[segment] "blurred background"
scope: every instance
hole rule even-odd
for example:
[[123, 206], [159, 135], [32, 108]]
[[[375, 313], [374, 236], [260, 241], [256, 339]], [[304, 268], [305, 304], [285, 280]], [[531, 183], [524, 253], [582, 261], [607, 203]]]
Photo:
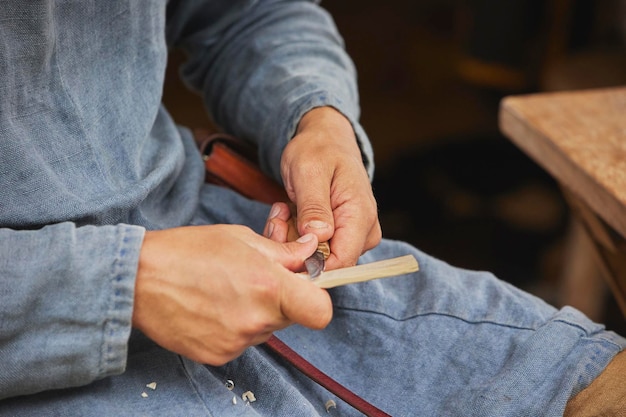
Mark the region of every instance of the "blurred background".
[[[595, 297], [601, 297], [602, 303], [587, 303], [586, 294], [566, 295], [562, 282], [570, 264], [567, 251], [572, 225], [569, 211], [554, 180], [498, 132], [498, 104], [506, 95], [626, 85], [626, 0], [412, 0], [323, 0], [321, 5], [332, 14], [358, 70], [362, 109], [361, 121], [373, 142], [377, 166], [373, 184], [379, 204], [384, 236], [411, 242], [421, 249], [458, 266], [489, 271], [557, 305], [574, 304], [594, 318], [607, 323], [608, 327], [626, 334], [626, 322], [598, 272], [591, 266], [585, 273], [596, 276]], [[178, 122], [192, 127], [208, 123], [197, 98], [186, 91], [176, 76], [180, 55], [172, 55], [163, 100]]]

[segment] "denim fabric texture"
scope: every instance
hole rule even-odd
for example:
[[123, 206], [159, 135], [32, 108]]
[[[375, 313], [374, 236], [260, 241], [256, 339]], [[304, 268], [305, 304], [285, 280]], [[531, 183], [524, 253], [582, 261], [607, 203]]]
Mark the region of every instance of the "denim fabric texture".
[[[189, 131], [175, 123], [160, 103], [168, 48], [181, 47], [190, 55], [181, 72], [188, 85], [202, 94], [211, 116], [223, 129], [258, 144], [263, 167], [277, 178], [280, 156], [302, 114], [314, 107], [328, 105], [339, 109], [354, 125], [371, 176], [374, 170], [371, 144], [360, 124], [356, 72], [330, 16], [316, 2], [243, 0], [119, 0], [97, 1], [7, 0], [0, 7], [0, 407], [1, 416], [358, 416], [357, 412], [259, 346], [222, 367], [207, 367], [166, 351], [131, 328], [135, 275], [144, 232], [189, 224], [238, 223], [261, 232], [269, 207], [204, 182], [203, 164]], [[362, 257], [361, 263], [412, 253], [417, 257], [421, 270], [411, 275], [332, 289], [335, 312], [332, 323], [322, 332], [293, 326], [277, 334], [289, 345], [340, 382], [394, 416], [561, 416], [567, 400], [588, 385], [626, 344], [626, 340], [570, 308], [558, 310], [485, 272], [458, 269], [401, 242], [386, 240]], [[250, 389], [258, 400], [247, 404], [241, 396]], [[338, 406], [328, 411], [324, 405], [331, 398]], [[225, 386], [228, 379], [236, 384], [232, 391]], [[156, 390], [145, 386], [156, 381]]]

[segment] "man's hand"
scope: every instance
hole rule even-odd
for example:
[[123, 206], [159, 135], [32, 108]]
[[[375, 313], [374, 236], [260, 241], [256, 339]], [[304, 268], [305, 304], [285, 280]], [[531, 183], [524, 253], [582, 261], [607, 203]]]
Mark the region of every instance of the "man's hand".
[[[362, 253], [374, 247], [380, 242], [382, 233], [378, 218], [377, 206], [352, 126], [346, 118], [333, 108], [321, 107], [307, 112], [300, 121], [296, 134], [286, 147], [281, 160], [281, 172], [288, 195], [297, 208], [297, 225], [299, 234], [314, 233], [320, 241], [330, 241], [331, 253], [325, 265], [329, 269], [350, 266], [355, 264]], [[280, 215], [269, 217], [276, 234], [271, 239], [278, 241], [284, 227], [280, 222], [288, 215], [283, 209]], [[270, 234], [266, 225], [266, 235]]]
[[266, 341], [274, 331], [295, 323], [314, 329], [321, 329], [329, 323], [332, 315], [332, 306], [328, 293], [292, 272], [303, 270], [303, 261], [315, 251], [318, 242], [314, 234], [307, 234], [295, 242], [279, 243], [262, 237], [246, 227], [234, 225], [209, 225], [184, 227], [146, 233], [140, 256], [136, 283], [133, 325], [163, 347], [200, 362], [213, 365], [221, 365], [238, 356], [248, 347]]

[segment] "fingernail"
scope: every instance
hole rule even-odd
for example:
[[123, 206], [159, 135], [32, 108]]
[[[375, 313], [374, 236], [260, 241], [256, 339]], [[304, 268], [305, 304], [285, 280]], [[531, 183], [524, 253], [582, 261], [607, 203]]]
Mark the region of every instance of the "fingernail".
[[280, 208], [277, 204], [273, 204], [271, 210], [269, 214], [269, 218], [271, 219], [275, 217], [279, 214]]
[[305, 225], [306, 230], [307, 229], [322, 229], [330, 227], [328, 223], [322, 221], [316, 220], [314, 220], [309, 222]]
[[299, 243], [305, 243], [313, 239], [314, 235], [312, 233], [308, 233], [300, 237], [296, 240]]
[[275, 226], [273, 222], [270, 222], [268, 226], [267, 235], [268, 238], [270, 238], [273, 232]]

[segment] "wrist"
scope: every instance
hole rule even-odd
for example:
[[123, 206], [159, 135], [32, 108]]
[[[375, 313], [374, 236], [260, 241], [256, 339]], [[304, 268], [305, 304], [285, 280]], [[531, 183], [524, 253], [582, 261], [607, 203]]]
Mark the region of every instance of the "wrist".
[[144, 305], [144, 297], [143, 297], [146, 286], [154, 275], [154, 260], [155, 256], [153, 250], [153, 243], [156, 231], [146, 231], [140, 251], [135, 282], [134, 306], [133, 310], [132, 321], [132, 326], [141, 329], [143, 328], [142, 324], [145, 318], [143, 309]]
[[329, 106], [325, 106], [323, 107], [317, 107], [310, 110], [303, 115], [296, 129], [296, 135], [300, 134], [309, 129], [314, 129], [319, 130], [320, 128], [329, 129], [333, 131], [350, 132], [352, 136], [356, 136], [350, 122], [343, 114], [334, 108]]

